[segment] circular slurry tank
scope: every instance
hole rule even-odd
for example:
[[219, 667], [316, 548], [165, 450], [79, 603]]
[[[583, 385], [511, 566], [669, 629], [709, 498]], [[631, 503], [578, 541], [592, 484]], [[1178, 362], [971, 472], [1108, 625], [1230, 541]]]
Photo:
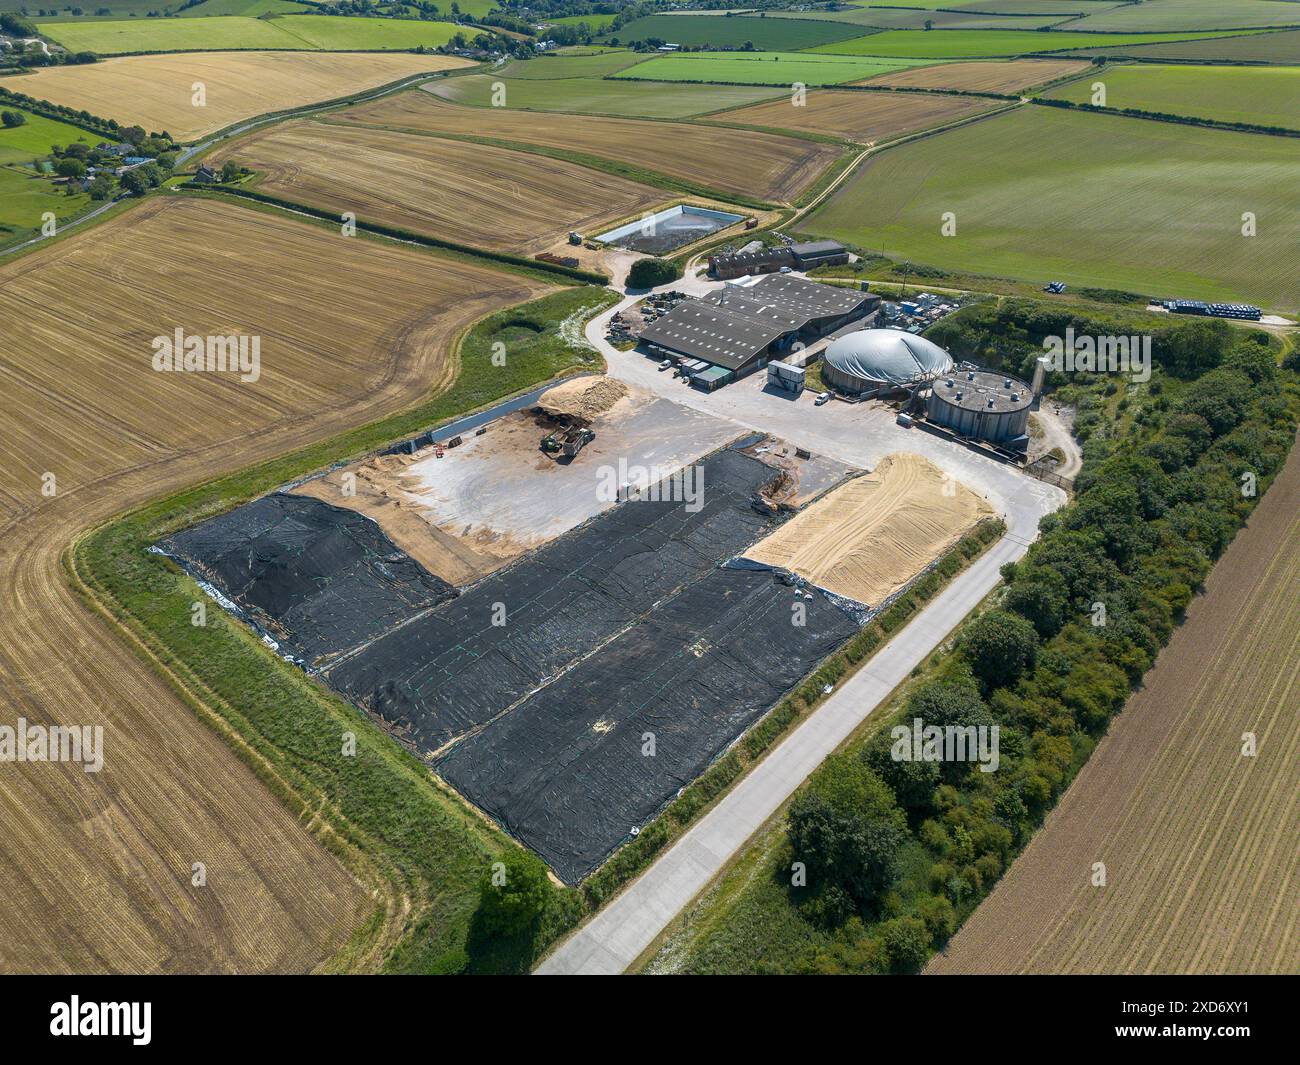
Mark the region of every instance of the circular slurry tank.
[[1024, 382], [1000, 373], [982, 370], [961, 370], [935, 379], [927, 404], [927, 417], [931, 422], [947, 427], [962, 436], [1004, 446], [1011, 446], [1026, 436], [1030, 408], [1033, 400], [1030, 388]]
[[947, 352], [925, 338], [898, 329], [881, 328], [856, 331], [837, 338], [828, 347], [824, 355], [822, 375], [824, 381], [839, 391], [854, 395], [885, 389], [909, 386], [932, 379], [951, 370], [954, 363]]

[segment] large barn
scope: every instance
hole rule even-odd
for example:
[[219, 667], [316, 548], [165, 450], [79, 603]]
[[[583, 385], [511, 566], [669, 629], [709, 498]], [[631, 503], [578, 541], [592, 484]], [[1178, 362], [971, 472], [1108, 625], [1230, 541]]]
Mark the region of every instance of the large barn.
[[877, 312], [881, 298], [861, 291], [825, 285], [790, 275], [771, 274], [727, 285], [699, 299], [683, 300], [664, 316], [645, 327], [640, 338], [642, 346], [652, 354], [684, 360], [693, 379], [708, 387], [716, 387], [761, 367], [770, 358], [790, 351], [799, 341], [805, 343]]

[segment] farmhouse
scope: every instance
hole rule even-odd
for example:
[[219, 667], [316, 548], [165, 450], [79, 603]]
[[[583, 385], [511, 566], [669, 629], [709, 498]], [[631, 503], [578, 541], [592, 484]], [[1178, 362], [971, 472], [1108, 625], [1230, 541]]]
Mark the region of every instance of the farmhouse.
[[736, 281], [697, 300], [684, 300], [643, 330], [640, 341], [652, 354], [684, 360], [693, 383], [711, 390], [764, 366], [769, 357], [789, 350], [798, 342], [811, 340], [878, 312], [881, 298], [863, 292], [832, 287], [789, 275], [768, 275]]

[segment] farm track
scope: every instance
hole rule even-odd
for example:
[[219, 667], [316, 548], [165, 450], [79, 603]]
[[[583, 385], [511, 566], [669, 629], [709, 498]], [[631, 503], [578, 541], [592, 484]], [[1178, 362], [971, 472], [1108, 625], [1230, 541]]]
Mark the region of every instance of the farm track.
[[[992, 894], [926, 971], [934, 973], [1165, 973], [1294, 973], [1300, 969], [1300, 913], [1293, 904], [1300, 881], [1300, 858], [1293, 845], [1300, 804], [1296, 767], [1300, 762], [1300, 451], [1298, 446], [1253, 515], [1207, 580], [1207, 587], [1135, 695], [1041, 829]], [[1089, 887], [1090, 867], [1097, 861], [1106, 863], [1108, 887]], [[1256, 733], [1259, 753], [1247, 759], [1240, 750], [1244, 732]]]
[[[0, 721], [103, 725], [105, 768], [92, 776], [69, 764], [8, 764], [0, 775], [0, 972], [303, 971], [333, 956], [377, 906], [400, 907], [401, 900], [360, 886], [178, 694], [179, 681], [147, 662], [89, 609], [67, 582], [61, 561], [71, 542], [114, 516], [185, 485], [216, 477], [409, 406], [455, 376], [448, 344], [473, 319], [536, 294], [541, 287], [509, 275], [369, 242], [332, 242], [328, 233], [295, 222], [210, 202], [158, 197], [109, 223], [0, 268], [0, 309], [30, 327], [0, 362], [9, 408], [1, 438], [0, 566], [10, 606], [0, 617]], [[148, 337], [178, 325], [197, 335], [215, 329], [263, 333], [263, 374], [258, 385], [240, 385], [212, 374], [154, 374]], [[77, 291], [82, 313], [73, 322], [60, 315], [57, 295]], [[41, 471], [58, 474], [58, 495], [41, 496]], [[207, 887], [190, 886], [192, 862], [207, 865]], [[380, 947], [372, 941], [359, 960], [376, 966]], [[364, 314], [352, 315], [347, 290], [364, 299]]]

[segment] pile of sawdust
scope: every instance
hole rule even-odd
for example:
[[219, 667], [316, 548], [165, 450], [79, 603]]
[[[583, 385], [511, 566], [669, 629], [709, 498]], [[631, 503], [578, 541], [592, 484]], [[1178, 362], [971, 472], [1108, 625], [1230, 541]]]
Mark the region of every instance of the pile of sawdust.
[[982, 518], [992, 513], [991, 508], [966, 487], [949, 479], [928, 460], [913, 454], [899, 454], [886, 457], [873, 472], [851, 481], [823, 497], [745, 553], [749, 558], [793, 571], [816, 585], [870, 606], [877, 606], [920, 572]]
[[603, 376], [589, 376], [566, 380], [542, 394], [537, 404], [552, 415], [565, 415], [589, 422], [609, 410], [628, 395], [628, 389], [622, 382]]

